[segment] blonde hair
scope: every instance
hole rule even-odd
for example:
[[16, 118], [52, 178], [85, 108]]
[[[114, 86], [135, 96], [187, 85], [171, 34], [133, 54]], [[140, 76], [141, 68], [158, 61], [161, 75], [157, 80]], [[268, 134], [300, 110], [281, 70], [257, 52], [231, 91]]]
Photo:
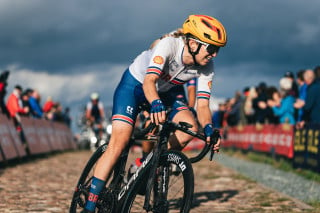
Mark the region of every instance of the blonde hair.
[[181, 28], [180, 28], [176, 29], [176, 30], [169, 33], [162, 35], [159, 39], [155, 40], [150, 46], [149, 49], [151, 49], [155, 46], [156, 46], [158, 42], [162, 39], [170, 36], [176, 38], [184, 36], [183, 29]]

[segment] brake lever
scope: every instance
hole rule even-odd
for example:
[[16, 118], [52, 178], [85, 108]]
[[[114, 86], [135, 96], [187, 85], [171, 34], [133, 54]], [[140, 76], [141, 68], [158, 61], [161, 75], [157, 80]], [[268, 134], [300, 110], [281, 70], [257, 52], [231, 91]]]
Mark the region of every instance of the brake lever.
[[209, 160], [211, 161], [213, 160], [214, 152], [213, 148], [214, 146], [221, 137], [219, 130], [215, 129], [214, 132], [213, 136], [210, 142], [210, 147], [209, 147], [211, 152], [210, 155]]
[[213, 159], [214, 153], [213, 146], [210, 145], [210, 149], [211, 153], [210, 154], [209, 161], [212, 161]]

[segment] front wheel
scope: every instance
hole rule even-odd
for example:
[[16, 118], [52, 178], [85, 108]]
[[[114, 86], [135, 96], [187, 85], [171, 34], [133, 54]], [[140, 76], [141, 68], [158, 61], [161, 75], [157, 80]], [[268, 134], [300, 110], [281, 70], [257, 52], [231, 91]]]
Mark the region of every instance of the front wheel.
[[[189, 212], [192, 203], [194, 188], [194, 176], [191, 164], [188, 158], [182, 153], [178, 151], [167, 151], [161, 155], [159, 164], [157, 167], [155, 180], [153, 188], [151, 189], [150, 204], [150, 209], [147, 211], [156, 212], [180, 212], [185, 213]], [[141, 195], [141, 188], [146, 186], [146, 177], [151, 169], [147, 167], [141, 171], [141, 178], [136, 181], [129, 192], [122, 209], [122, 212], [146, 212], [143, 208], [145, 196]]]

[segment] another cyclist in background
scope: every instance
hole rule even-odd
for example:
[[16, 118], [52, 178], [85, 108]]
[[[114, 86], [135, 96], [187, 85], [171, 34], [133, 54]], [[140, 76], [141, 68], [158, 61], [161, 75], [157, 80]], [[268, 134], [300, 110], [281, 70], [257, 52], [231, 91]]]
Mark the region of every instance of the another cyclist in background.
[[[198, 127], [195, 118], [187, 105], [180, 101], [170, 100], [170, 94], [166, 93], [172, 88], [176, 86], [181, 85], [196, 77], [198, 78], [197, 93], [197, 110], [199, 122], [204, 129], [204, 133], [207, 138], [207, 142], [210, 142], [210, 138], [213, 134], [213, 130], [211, 120], [211, 112], [209, 106], [209, 100], [211, 93], [211, 86], [214, 73], [213, 66], [213, 58], [216, 57], [220, 47], [226, 46], [227, 38], [226, 32], [222, 24], [216, 19], [212, 17], [204, 15], [190, 15], [183, 24], [183, 36], [176, 38], [170, 36], [160, 40], [156, 46], [141, 53], [134, 61], [124, 73], [120, 82], [115, 92], [113, 102], [112, 133], [108, 147], [97, 163], [92, 180], [89, 194], [85, 209], [90, 212], [94, 212], [99, 193], [103, 188], [106, 180], [117, 160], [129, 141], [139, 110], [139, 105], [146, 101], [151, 105], [150, 117], [152, 122], [158, 125], [166, 120], [166, 107], [170, 107], [173, 109], [167, 117], [175, 122], [183, 121], [192, 124], [192, 130], [197, 131]], [[192, 140], [192, 136], [177, 130], [169, 139], [169, 148], [181, 150], [188, 142]], [[220, 145], [220, 140], [213, 148], [217, 152]]]
[[[91, 94], [90, 98], [91, 98], [90, 102], [87, 103], [86, 109], [86, 113], [85, 113], [87, 121], [87, 124], [92, 127], [95, 132], [95, 133], [101, 140], [103, 132], [103, 127], [102, 123], [104, 118], [105, 118], [104, 107], [102, 102], [100, 102], [98, 93], [95, 92]], [[95, 144], [99, 145], [98, 143]]]

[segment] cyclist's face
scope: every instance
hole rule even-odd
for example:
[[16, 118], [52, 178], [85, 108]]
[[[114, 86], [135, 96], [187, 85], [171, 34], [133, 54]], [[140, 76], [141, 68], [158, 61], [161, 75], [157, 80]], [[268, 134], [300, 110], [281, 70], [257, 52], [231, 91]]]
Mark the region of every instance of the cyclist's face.
[[209, 44], [201, 41], [200, 40], [191, 38], [190, 41], [191, 41], [190, 45], [192, 46], [193, 51], [197, 50], [199, 47], [199, 45], [201, 45], [201, 49], [200, 47], [198, 54], [196, 54], [196, 60], [199, 65], [203, 66], [209, 63], [209, 61], [216, 57], [219, 50], [219, 47], [214, 45]]
[[204, 65], [208, 64], [210, 60], [211, 60], [215, 57], [217, 56], [217, 51], [213, 52], [215, 53], [210, 54], [208, 51], [206, 46], [202, 44], [199, 52], [196, 56], [197, 63], [200, 65]]

